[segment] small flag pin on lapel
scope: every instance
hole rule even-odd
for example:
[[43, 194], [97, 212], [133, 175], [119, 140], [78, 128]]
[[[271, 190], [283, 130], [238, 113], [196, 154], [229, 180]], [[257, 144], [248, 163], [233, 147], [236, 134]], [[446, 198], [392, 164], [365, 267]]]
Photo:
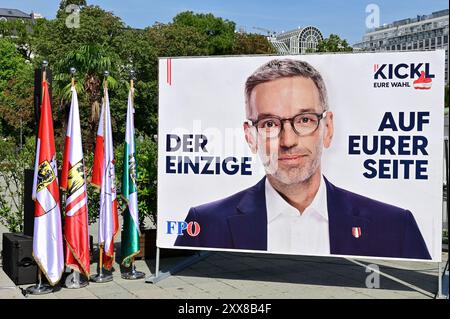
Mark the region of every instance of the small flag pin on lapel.
[[361, 235], [361, 227], [352, 227], [352, 233], [353, 237], [357, 238], [361, 237], [362, 233]]

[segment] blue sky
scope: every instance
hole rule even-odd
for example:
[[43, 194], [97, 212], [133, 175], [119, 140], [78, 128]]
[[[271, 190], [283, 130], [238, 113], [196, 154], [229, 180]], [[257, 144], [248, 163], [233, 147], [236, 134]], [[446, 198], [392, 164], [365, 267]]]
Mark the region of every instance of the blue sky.
[[[331, 33], [337, 34], [352, 44], [360, 40], [366, 30], [365, 21], [367, 14], [365, 10], [366, 6], [372, 3], [378, 5], [380, 9], [380, 23], [383, 24], [406, 18], [429, 13], [443, 9], [448, 9], [448, 0], [401, 0], [397, 1], [385, 0], [343, 0], [339, 1], [325, 0], [310, 0], [306, 1], [282, 0], [275, 1], [271, 0], [87, 0], [88, 4], [98, 5], [120, 17], [128, 25], [139, 28], [153, 25], [156, 21], [165, 23], [170, 22], [178, 12], [189, 10], [199, 13], [210, 13], [235, 22], [238, 28], [243, 27], [248, 32], [260, 32], [253, 27], [268, 29], [278, 32], [290, 30], [302, 26], [312, 25], [318, 27], [326, 38]], [[20, 9], [28, 14], [32, 11], [41, 13], [47, 18], [54, 18], [60, 1], [56, 0], [0, 0], [0, 7]]]

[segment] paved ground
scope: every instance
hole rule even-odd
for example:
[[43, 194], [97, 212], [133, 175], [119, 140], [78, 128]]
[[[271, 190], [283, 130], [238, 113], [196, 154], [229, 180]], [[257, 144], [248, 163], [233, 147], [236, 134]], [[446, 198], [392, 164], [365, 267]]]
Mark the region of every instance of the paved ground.
[[[120, 277], [119, 265], [115, 264], [114, 281], [107, 283], [90, 283], [87, 287], [79, 289], [62, 288], [51, 294], [41, 296], [31, 295], [25, 297], [20, 290], [30, 285], [16, 287], [4, 272], [0, 269], [0, 298], [58, 299], [99, 298], [115, 299], [142, 298], [172, 298], [189, 299], [228, 298], [232, 299], [263, 298], [271, 299], [278, 298], [329, 298], [352, 299], [369, 298], [398, 299], [411, 298], [426, 299], [433, 298], [438, 286], [437, 275], [437, 263], [396, 261], [350, 260], [341, 258], [303, 257], [283, 255], [253, 254], [213, 252], [206, 258], [176, 274], [155, 284], [146, 283], [144, 279], [135, 281], [125, 280]], [[377, 265], [382, 273], [379, 289], [368, 289], [366, 285], [367, 275], [365, 265], [370, 263]], [[148, 276], [155, 271], [155, 260], [136, 260], [137, 270], [144, 271]], [[161, 259], [161, 269], [167, 269], [184, 259], [179, 257]], [[90, 269], [93, 274], [97, 273], [95, 261]], [[443, 257], [446, 261], [449, 254], [443, 253]]]
[[[281, 298], [309, 298], [316, 299], [321, 298], [360, 299], [364, 298], [401, 299], [409, 298], [422, 299], [429, 299], [434, 297], [438, 287], [438, 263], [383, 260], [374, 260], [314, 257], [279, 255], [212, 252], [207, 257], [174, 275], [155, 284], [146, 283], [144, 279], [132, 281], [122, 279], [120, 275], [120, 266], [116, 263], [113, 270], [114, 281], [107, 283], [90, 283], [87, 287], [79, 289], [58, 288], [54, 293], [40, 296], [32, 295], [24, 296], [21, 290], [31, 285], [16, 287], [0, 267], [0, 299], [24, 298], [35, 299], [77, 299], [81, 298], [98, 299], [103, 298], [112, 299], [116, 298], [189, 299], [227, 298], [232, 299], [264, 298], [268, 299]], [[136, 269], [146, 273], [146, 278], [155, 272], [155, 260], [136, 260]], [[379, 279], [380, 289], [368, 289], [365, 282], [375, 283], [373, 271], [366, 272], [368, 263], [375, 265], [382, 274]], [[165, 271], [185, 260], [187, 257], [162, 258], [160, 269]], [[98, 251], [94, 251], [90, 274], [97, 274]], [[96, 225], [91, 225], [90, 233], [96, 237]], [[2, 233], [8, 231], [0, 224], [0, 248]], [[116, 239], [116, 251], [120, 251], [120, 238]], [[449, 253], [443, 253], [443, 260], [447, 261]]]

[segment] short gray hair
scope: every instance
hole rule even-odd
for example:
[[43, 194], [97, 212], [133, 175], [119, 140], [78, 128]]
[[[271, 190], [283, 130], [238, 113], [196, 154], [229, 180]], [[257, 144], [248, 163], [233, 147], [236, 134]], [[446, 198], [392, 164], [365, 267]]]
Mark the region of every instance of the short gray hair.
[[246, 111], [247, 117], [250, 116], [250, 96], [253, 90], [257, 85], [282, 78], [300, 76], [298, 77], [310, 78], [315, 84], [319, 92], [320, 101], [324, 110], [328, 110], [328, 102], [326, 86], [320, 73], [312, 66], [308, 62], [289, 59], [273, 59], [260, 67], [251, 75], [247, 79], [245, 86], [245, 95]]

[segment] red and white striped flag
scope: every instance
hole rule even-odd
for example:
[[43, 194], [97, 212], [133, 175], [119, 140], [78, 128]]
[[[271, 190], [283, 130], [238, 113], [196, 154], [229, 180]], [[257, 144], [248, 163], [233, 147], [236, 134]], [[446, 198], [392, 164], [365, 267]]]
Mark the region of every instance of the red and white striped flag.
[[106, 87], [104, 89], [104, 96], [97, 135], [92, 179], [92, 184], [100, 188], [100, 208], [98, 234], [98, 243], [103, 245], [103, 265], [105, 269], [111, 269], [114, 258], [114, 238], [117, 233], [119, 224], [118, 221], [117, 198], [115, 182], [114, 155], [110, 114], [108, 91]]
[[81, 133], [77, 93], [74, 87], [72, 87], [72, 100], [67, 129], [63, 162], [61, 181], [61, 188], [67, 192], [65, 207], [65, 219], [64, 236], [66, 244], [65, 251], [65, 262], [67, 266], [81, 273], [84, 273], [89, 279], [90, 269], [89, 240], [87, 195]]
[[35, 202], [34, 227], [33, 248], [33, 256], [42, 272], [52, 286], [58, 283], [64, 270], [64, 259], [60, 207], [56, 157], [52, 114], [47, 81], [42, 81], [43, 93], [36, 152], [32, 197]]

